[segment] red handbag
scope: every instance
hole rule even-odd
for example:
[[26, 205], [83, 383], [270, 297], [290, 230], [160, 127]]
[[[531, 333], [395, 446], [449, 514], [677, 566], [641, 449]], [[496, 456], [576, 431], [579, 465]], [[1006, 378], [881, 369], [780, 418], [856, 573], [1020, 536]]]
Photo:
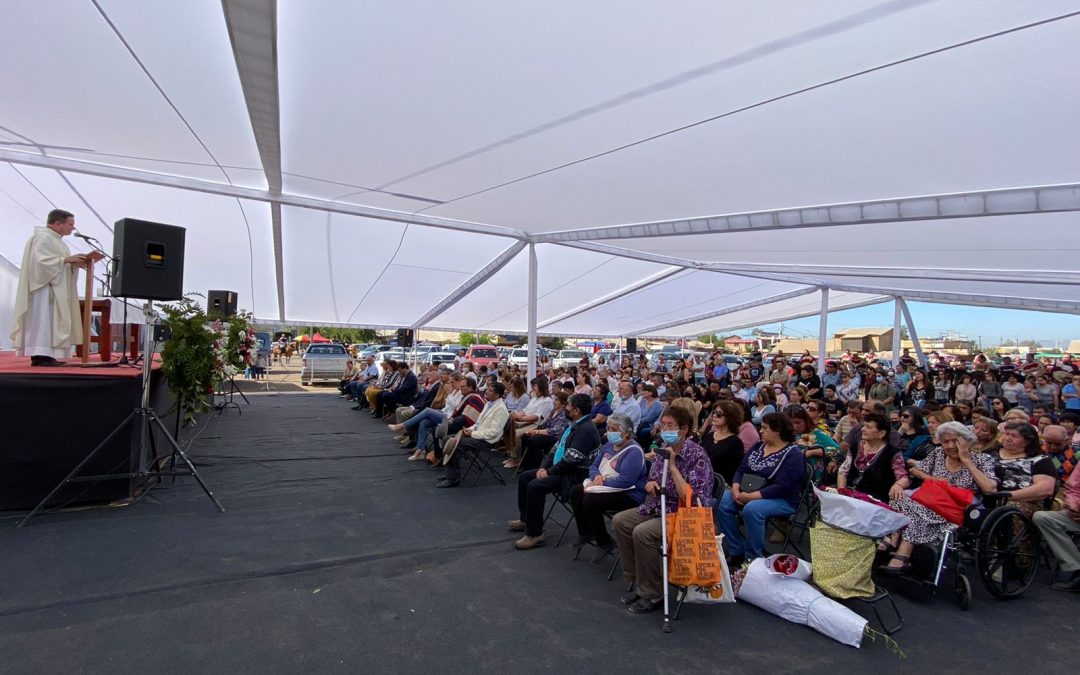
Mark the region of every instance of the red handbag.
[[974, 502], [974, 493], [970, 490], [951, 485], [941, 480], [926, 480], [921, 487], [912, 494], [912, 499], [933, 511], [947, 520], [957, 525], [962, 525], [964, 521], [965, 509]]

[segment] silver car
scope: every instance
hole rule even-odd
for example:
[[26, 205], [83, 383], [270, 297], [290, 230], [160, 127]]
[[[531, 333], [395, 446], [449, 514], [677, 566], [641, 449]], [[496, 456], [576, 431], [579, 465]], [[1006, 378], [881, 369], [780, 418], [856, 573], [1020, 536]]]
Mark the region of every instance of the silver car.
[[344, 378], [352, 359], [343, 345], [337, 344], [316, 344], [310, 346], [302, 357], [301, 380], [310, 386], [316, 380], [339, 380]]

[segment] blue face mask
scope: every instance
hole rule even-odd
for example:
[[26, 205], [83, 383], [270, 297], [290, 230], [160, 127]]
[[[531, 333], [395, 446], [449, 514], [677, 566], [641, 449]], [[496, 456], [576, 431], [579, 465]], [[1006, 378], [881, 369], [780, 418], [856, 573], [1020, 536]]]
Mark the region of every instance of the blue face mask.
[[617, 431], [607, 431], [607, 438], [610, 443], [617, 443], [622, 440], [622, 436], [621, 432]]
[[679, 433], [676, 431], [661, 431], [660, 435], [662, 440], [667, 444], [673, 444], [679, 441]]
[[880, 383], [884, 381], [884, 377], [882, 376], [876, 376], [876, 382]]

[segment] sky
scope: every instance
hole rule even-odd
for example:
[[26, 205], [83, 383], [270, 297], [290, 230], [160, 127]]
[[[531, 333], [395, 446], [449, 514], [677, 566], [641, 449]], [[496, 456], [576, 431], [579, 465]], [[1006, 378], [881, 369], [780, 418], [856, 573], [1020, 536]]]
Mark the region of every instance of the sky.
[[[1034, 340], [1052, 347], [1055, 341], [1061, 342], [1063, 349], [1073, 339], [1080, 340], [1080, 315], [1052, 313], [913, 302], [909, 300], [908, 304], [919, 339], [937, 337], [949, 331], [960, 333], [971, 339], [980, 340], [983, 347], [997, 346], [1004, 340]], [[890, 301], [876, 305], [830, 313], [829, 318], [829, 334], [855, 327], [892, 326], [895, 306]], [[817, 316], [783, 323], [784, 333], [802, 337], [817, 336], [819, 325]], [[778, 330], [779, 324], [771, 324], [760, 328], [772, 331]]]

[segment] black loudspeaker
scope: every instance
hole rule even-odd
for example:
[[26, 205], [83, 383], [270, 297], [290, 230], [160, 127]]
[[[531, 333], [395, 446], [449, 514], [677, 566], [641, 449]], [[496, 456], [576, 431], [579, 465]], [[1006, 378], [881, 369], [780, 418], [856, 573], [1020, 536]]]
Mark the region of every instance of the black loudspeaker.
[[626, 352], [632, 354], [636, 354], [638, 350], [637, 342], [637, 338], [626, 338]]
[[212, 318], [230, 318], [235, 315], [237, 308], [237, 295], [235, 292], [223, 290], [209, 290], [207, 294], [207, 315]]
[[410, 329], [406, 329], [398, 329], [397, 334], [397, 338], [398, 346], [406, 348], [412, 347], [413, 343], [413, 331]]
[[117, 297], [170, 301], [183, 299], [183, 277], [186, 228], [129, 218], [116, 221], [114, 228], [113, 255], [116, 261], [115, 270], [112, 281], [112, 296]]

